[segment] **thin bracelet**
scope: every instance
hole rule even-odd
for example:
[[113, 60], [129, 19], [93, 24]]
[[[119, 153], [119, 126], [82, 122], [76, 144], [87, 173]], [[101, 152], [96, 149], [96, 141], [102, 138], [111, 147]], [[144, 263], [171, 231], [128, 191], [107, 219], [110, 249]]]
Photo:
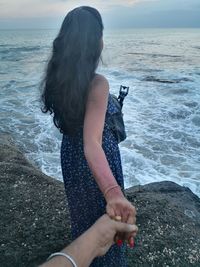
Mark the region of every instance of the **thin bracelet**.
[[47, 261], [48, 261], [54, 257], [57, 256], [62, 256], [66, 258], [72, 263], [73, 267], [77, 267], [77, 266], [75, 262], [72, 257], [71, 257], [65, 253], [61, 252], [56, 252], [58, 253], [54, 253], [50, 255], [47, 259]]
[[104, 197], [106, 197], [107, 193], [111, 190], [115, 188], [119, 187], [119, 185], [113, 185], [115, 186], [111, 186], [107, 188], [104, 192]]

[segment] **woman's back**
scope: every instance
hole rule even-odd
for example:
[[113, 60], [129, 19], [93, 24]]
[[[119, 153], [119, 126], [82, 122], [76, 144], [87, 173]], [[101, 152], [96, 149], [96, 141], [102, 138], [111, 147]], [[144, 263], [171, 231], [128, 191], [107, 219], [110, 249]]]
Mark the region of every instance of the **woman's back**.
[[[63, 178], [71, 219], [71, 226], [73, 239], [77, 237], [84, 232], [102, 215], [107, 212], [110, 217], [120, 215], [124, 222], [129, 219], [129, 223], [134, 223], [134, 211], [133, 207], [125, 198], [123, 192], [124, 185], [120, 154], [118, 144], [118, 140], [108, 126], [108, 120], [109, 116], [116, 112], [114, 104], [109, 92], [109, 85], [107, 80], [103, 76], [95, 74], [97, 69], [103, 47], [103, 25], [101, 16], [97, 10], [91, 7], [84, 6], [76, 8], [68, 13], [63, 22], [59, 33], [53, 43], [53, 47], [52, 56], [49, 61], [45, 78], [43, 83], [44, 87], [42, 98], [44, 104], [43, 112], [50, 112], [53, 116], [53, 120], [55, 125], [63, 135], [61, 150], [61, 163]], [[117, 247], [115, 244], [105, 256], [95, 260], [91, 266], [94, 267], [126, 267], [126, 263], [124, 251], [124, 247]]]

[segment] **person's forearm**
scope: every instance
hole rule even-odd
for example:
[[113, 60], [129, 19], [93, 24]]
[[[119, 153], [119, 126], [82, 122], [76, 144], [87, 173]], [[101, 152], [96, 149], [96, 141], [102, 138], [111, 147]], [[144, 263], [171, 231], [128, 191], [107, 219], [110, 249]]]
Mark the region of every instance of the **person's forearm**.
[[95, 245], [97, 243], [95, 239], [94, 234], [90, 228], [87, 232], [86, 232], [73, 242], [66, 248], [61, 251], [64, 252], [71, 256], [75, 261], [78, 267], [88, 267], [92, 261], [97, 255], [97, 249]]
[[[106, 189], [112, 186], [117, 185], [118, 185], [116, 180], [111, 170], [102, 147], [99, 143], [94, 141], [84, 147], [84, 151], [86, 159], [93, 175], [102, 193], [105, 193]], [[112, 190], [114, 194], [122, 196], [123, 194], [118, 186], [118, 189], [117, 187]]]
[[[95, 232], [91, 228], [74, 241], [68, 246], [61, 251], [73, 258], [78, 267], [88, 267], [93, 260], [97, 255], [98, 251]], [[52, 258], [52, 259], [41, 266], [39, 267], [53, 267], [57, 266], [62, 267], [72, 267], [72, 264], [65, 257], [61, 256], [56, 256]]]

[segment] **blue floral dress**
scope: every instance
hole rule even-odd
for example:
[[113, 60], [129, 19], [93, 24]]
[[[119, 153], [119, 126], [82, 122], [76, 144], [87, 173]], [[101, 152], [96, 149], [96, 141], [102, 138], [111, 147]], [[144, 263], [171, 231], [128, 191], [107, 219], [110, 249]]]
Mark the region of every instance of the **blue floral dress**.
[[[72, 240], [76, 238], [84, 232], [102, 215], [106, 213], [106, 203], [103, 195], [94, 179], [84, 155], [83, 144], [83, 132], [81, 127], [80, 130], [74, 138], [67, 135], [63, 135], [61, 150], [61, 162], [64, 184], [68, 202], [71, 219]], [[107, 122], [108, 117], [117, 111], [113, 101], [109, 93], [108, 103], [103, 133], [102, 146], [108, 162], [114, 176], [121, 188], [124, 189], [124, 185], [121, 160], [118, 144], [114, 135], [109, 128]], [[90, 266], [93, 267], [126, 267], [125, 246], [119, 247], [114, 244], [106, 255], [95, 259]]]

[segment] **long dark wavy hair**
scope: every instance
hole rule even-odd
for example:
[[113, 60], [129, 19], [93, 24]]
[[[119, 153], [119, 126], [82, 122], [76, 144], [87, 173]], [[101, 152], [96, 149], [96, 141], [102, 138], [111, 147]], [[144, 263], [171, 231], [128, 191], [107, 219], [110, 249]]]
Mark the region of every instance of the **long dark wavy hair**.
[[91, 82], [95, 75], [95, 72], [99, 62], [102, 48], [101, 44], [101, 40], [103, 33], [103, 23], [100, 13], [94, 8], [87, 6], [81, 6], [70, 11], [65, 17], [58, 35], [53, 42], [53, 48], [52, 55], [48, 63], [44, 79], [42, 82], [42, 94], [41, 98], [43, 103], [42, 110], [45, 113], [50, 112], [53, 116], [53, 121], [55, 125], [60, 131], [61, 133], [68, 134], [73, 136], [83, 123], [85, 108]]

